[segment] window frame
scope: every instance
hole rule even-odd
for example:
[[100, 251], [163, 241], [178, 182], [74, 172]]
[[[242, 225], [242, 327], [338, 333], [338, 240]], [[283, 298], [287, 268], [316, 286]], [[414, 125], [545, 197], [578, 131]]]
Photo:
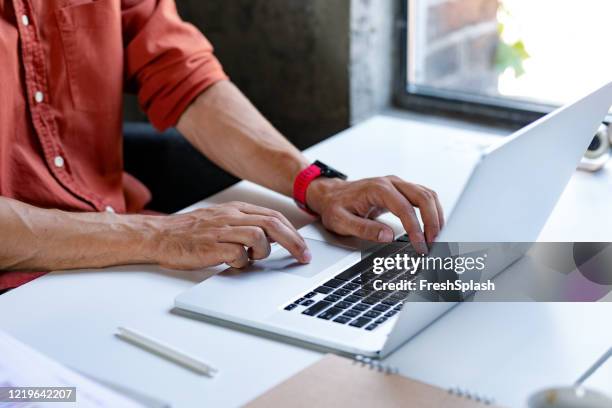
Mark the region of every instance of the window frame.
[[401, 4], [398, 17], [399, 53], [400, 60], [397, 67], [394, 102], [397, 107], [419, 112], [460, 118], [478, 122], [513, 128], [522, 127], [553, 111], [559, 106], [523, 101], [500, 97], [499, 98], [474, 94], [455, 92], [434, 87], [410, 83], [409, 73], [411, 53], [410, 30], [410, 2], [416, 0], [400, 0]]

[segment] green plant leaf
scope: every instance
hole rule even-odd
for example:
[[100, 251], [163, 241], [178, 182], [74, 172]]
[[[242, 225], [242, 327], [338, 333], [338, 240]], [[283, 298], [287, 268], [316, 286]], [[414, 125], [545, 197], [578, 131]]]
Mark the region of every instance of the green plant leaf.
[[498, 46], [495, 59], [495, 63], [496, 69], [501, 73], [510, 67], [514, 72], [515, 77], [517, 78], [525, 74], [524, 61], [530, 57], [522, 40], [519, 40], [512, 44], [511, 45], [501, 40]]

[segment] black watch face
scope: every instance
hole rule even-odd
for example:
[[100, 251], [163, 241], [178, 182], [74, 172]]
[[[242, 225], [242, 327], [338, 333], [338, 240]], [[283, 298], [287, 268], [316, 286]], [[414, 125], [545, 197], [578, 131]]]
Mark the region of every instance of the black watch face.
[[317, 160], [314, 164], [321, 169], [321, 175], [328, 178], [339, 178], [344, 180], [348, 179], [346, 175], [327, 165]]

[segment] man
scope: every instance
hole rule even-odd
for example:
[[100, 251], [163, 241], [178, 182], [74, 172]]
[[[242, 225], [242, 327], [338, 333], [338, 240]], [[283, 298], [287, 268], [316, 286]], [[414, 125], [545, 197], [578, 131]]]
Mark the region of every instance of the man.
[[[245, 203], [229, 203], [183, 215], [154, 216], [141, 213], [151, 196], [144, 186], [123, 171], [121, 128], [122, 94], [125, 89], [137, 92], [141, 106], [155, 126], [161, 130], [174, 126], [202, 153], [228, 172], [299, 200], [305, 208], [321, 217], [324, 226], [337, 233], [385, 243], [394, 240], [392, 228], [371, 219], [386, 208], [399, 217], [416, 248], [426, 252], [426, 243], [434, 240], [445, 220], [435, 192], [392, 176], [355, 181], [319, 176], [320, 168], [311, 165], [250, 103], [228, 79], [213, 54], [211, 45], [194, 27], [180, 20], [173, 0], [0, 0], [0, 81], [2, 85], [0, 115], [0, 272], [0, 290], [21, 285], [41, 274], [28, 272], [141, 263], [180, 269], [193, 269], [226, 263], [237, 268], [269, 255], [271, 241], [277, 241], [300, 262], [307, 263], [312, 257], [302, 237], [281, 213]], [[414, 209], [418, 206], [424, 222], [423, 233]]]

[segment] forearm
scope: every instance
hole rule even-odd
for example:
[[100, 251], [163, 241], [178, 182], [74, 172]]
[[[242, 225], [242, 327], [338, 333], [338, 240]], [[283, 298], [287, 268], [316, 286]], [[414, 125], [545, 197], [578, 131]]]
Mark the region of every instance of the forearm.
[[291, 197], [293, 182], [296, 175], [309, 164], [307, 159], [263, 117], [241, 92], [230, 81], [221, 81], [210, 88], [197, 98], [182, 116], [177, 126], [178, 130], [197, 148], [213, 162], [237, 177], [251, 181]]
[[122, 215], [107, 213], [73, 213], [55, 210], [44, 210], [13, 200], [0, 197], [0, 270], [31, 270], [42, 271], [111, 266], [124, 264], [151, 263], [155, 261], [148, 255], [155, 252], [153, 248], [155, 241], [155, 229], [150, 225], [153, 217]]

